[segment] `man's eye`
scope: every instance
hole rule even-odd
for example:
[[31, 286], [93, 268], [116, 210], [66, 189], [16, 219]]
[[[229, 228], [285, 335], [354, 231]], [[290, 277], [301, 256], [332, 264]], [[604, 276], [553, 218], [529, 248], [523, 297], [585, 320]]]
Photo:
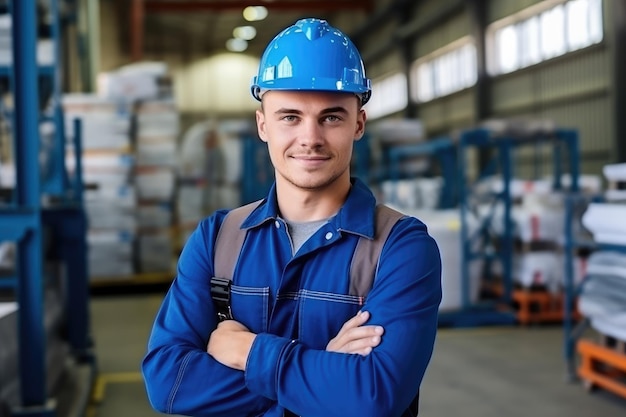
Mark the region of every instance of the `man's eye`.
[[283, 117], [282, 120], [289, 122], [293, 122], [297, 120], [297, 117], [293, 115], [287, 115]]
[[338, 116], [334, 115], [328, 115], [327, 117], [326, 115], [326, 120], [330, 122], [335, 122], [341, 120]]

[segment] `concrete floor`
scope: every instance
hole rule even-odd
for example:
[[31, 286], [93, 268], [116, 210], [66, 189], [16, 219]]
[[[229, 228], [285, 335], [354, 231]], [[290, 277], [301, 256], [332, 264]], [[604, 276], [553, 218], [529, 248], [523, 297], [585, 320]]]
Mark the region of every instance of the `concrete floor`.
[[[566, 383], [566, 369], [562, 352], [562, 329], [558, 326], [517, 327], [497, 328], [448, 329], [440, 330], [434, 355], [421, 389], [420, 417], [504, 417], [597, 417], [624, 417], [626, 413], [626, 400], [604, 391], [586, 392], [579, 383]], [[87, 417], [140, 417], [161, 415], [151, 410], [147, 401], [139, 369], [153, 318], [162, 298], [162, 293], [118, 296], [94, 296], [91, 301], [92, 323], [99, 372]]]

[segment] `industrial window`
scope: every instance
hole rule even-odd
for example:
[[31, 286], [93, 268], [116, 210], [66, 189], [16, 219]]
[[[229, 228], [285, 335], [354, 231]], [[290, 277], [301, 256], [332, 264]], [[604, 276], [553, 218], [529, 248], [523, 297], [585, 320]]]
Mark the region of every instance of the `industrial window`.
[[408, 93], [407, 80], [405, 74], [401, 73], [395, 73], [395, 74], [378, 79], [373, 80], [372, 85], [372, 97], [365, 107], [369, 119], [374, 119], [403, 110], [407, 107], [408, 101]]
[[492, 75], [507, 73], [601, 42], [603, 38], [602, 0], [546, 0], [527, 9], [494, 23], [487, 29], [488, 68]]
[[475, 84], [477, 77], [476, 48], [470, 37], [465, 37], [417, 60], [413, 63], [410, 74], [413, 87], [411, 93], [412, 100], [416, 102], [426, 102], [467, 88]]

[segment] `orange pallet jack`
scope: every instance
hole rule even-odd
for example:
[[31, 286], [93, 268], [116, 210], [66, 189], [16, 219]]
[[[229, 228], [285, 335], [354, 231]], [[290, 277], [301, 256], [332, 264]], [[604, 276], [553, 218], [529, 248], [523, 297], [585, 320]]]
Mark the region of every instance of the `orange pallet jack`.
[[[518, 286], [511, 291], [511, 300], [515, 309], [515, 313], [517, 322], [522, 325], [538, 324], [559, 323], [563, 322], [564, 318], [565, 296], [563, 292], [555, 293], [550, 292], [548, 289], [541, 287], [523, 288]], [[491, 292], [497, 296], [501, 297], [504, 292], [501, 285], [495, 285], [491, 287]], [[581, 318], [574, 301], [574, 307], [572, 313], [573, 320], [577, 321]]]
[[[525, 325], [533, 323], [555, 323], [562, 322], [564, 318], [564, 310], [565, 298], [563, 293], [555, 294], [545, 290], [515, 289], [512, 293], [512, 299], [515, 304], [517, 312], [517, 319], [520, 324]], [[576, 308], [572, 313], [574, 320], [580, 319]]]
[[578, 375], [581, 379], [585, 388], [590, 392], [596, 388], [601, 388], [626, 398], [626, 342], [620, 341], [605, 336], [602, 343], [598, 343], [588, 340], [582, 339], [577, 342], [577, 351], [582, 359], [578, 369]]

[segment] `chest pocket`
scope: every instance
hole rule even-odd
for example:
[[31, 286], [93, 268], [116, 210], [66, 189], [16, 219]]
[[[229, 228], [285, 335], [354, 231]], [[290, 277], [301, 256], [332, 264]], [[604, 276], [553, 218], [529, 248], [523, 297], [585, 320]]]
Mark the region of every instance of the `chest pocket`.
[[315, 349], [325, 349], [328, 341], [337, 335], [339, 331], [345, 322], [357, 314], [363, 303], [363, 297], [306, 290], [300, 291], [300, 299], [298, 317], [299, 340], [306, 345]]
[[231, 305], [233, 318], [244, 325], [254, 333], [268, 332], [269, 310], [269, 287], [249, 287], [234, 285], [231, 286]]

